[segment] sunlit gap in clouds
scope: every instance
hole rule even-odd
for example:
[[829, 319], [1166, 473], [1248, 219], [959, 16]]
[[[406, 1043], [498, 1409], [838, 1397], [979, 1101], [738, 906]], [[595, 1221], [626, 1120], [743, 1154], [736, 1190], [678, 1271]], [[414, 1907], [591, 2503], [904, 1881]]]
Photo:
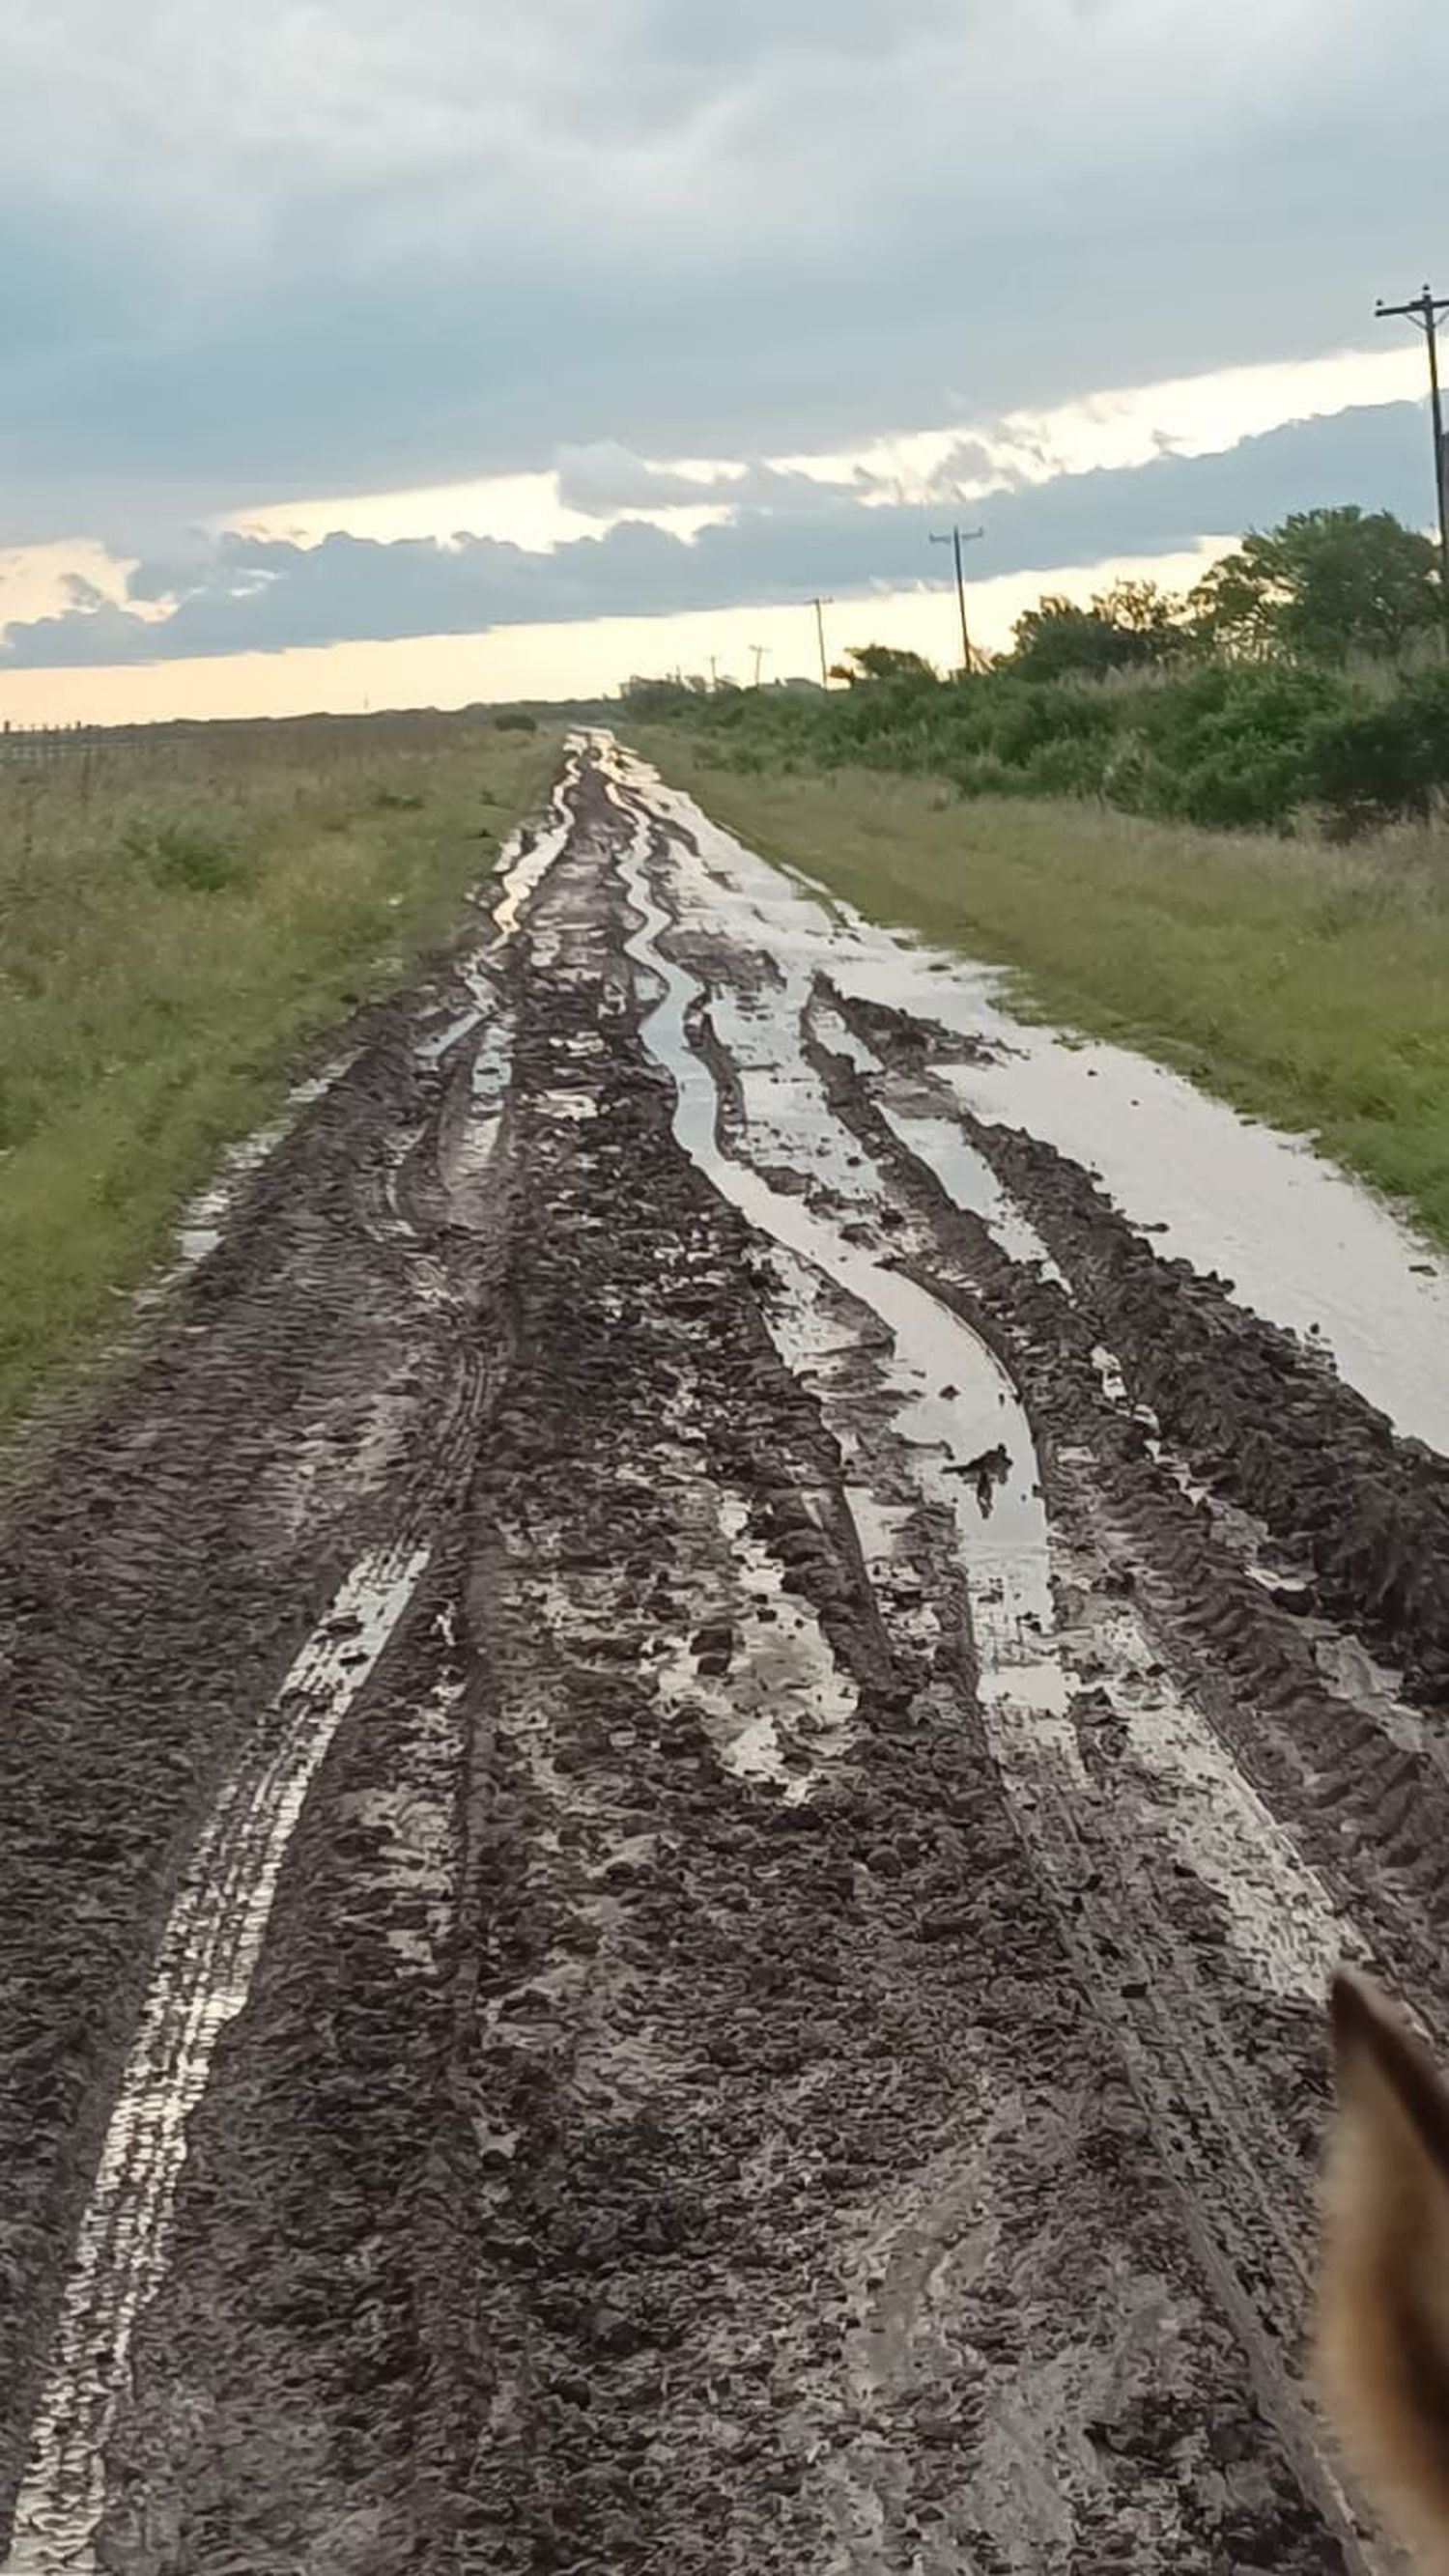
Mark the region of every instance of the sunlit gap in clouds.
[[163, 622], [167, 613], [166, 604], [127, 599], [127, 579], [137, 560], [112, 554], [100, 541], [82, 538], [26, 547], [0, 548], [0, 628], [12, 623], [65, 613], [90, 600], [125, 604], [132, 614], [149, 622]]
[[562, 495], [555, 468], [437, 486], [361, 495], [324, 497], [240, 511], [218, 523], [218, 530], [311, 546], [337, 531], [383, 543], [424, 537], [445, 544], [460, 536], [494, 538], [537, 553], [579, 538], [597, 535], [623, 517], [644, 517], [669, 535], [686, 538], [729, 515], [726, 503], [709, 502], [595, 513], [572, 508]]
[[953, 478], [967, 497], [981, 497], [1005, 485], [1042, 483], [1063, 475], [1145, 466], [1165, 451], [1191, 457], [1226, 452], [1243, 440], [1294, 422], [1346, 410], [1418, 399], [1422, 393], [1423, 365], [1412, 350], [1347, 351], [1308, 361], [1263, 364], [1094, 394], [1048, 411], [1012, 411], [996, 423], [901, 435], [841, 457], [782, 458], [781, 469], [878, 478], [888, 498], [935, 499], [959, 452], [981, 461]]

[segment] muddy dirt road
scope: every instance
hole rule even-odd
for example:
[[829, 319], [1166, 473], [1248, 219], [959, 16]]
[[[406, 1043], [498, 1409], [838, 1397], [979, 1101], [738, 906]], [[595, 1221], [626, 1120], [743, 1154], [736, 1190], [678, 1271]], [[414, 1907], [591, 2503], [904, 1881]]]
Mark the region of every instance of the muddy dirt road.
[[[0, 2504], [12, 2572], [1363, 2570], [1379, 2563], [1354, 2525], [1296, 2377], [1323, 2104], [1320, 1996], [1340, 1953], [1369, 1957], [1449, 2042], [1449, 1477], [1443, 1279], [1316, 1167], [1248, 1138], [1227, 1179], [1167, 1153], [1163, 1217], [1118, 1208], [1047, 1114], [1046, 1041], [1009, 1025], [978, 980], [835, 915], [741, 851], [609, 742], [576, 744], [550, 815], [523, 839], [455, 961], [358, 1032], [288, 1136], [187, 1234], [191, 1263], [108, 1398], [32, 1467], [5, 1509]], [[1119, 1096], [1124, 1060], [1052, 1050], [1061, 1121], [1101, 1080], [1101, 1162], [1125, 1208], [1152, 1164]], [[1236, 1225], [1249, 1276], [1223, 1281], [1190, 1235]]]

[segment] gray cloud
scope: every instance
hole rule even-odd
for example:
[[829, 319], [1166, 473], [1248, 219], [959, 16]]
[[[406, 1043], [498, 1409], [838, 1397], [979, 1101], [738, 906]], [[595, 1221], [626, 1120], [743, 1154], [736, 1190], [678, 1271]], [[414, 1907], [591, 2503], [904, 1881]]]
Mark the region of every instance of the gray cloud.
[[0, 539], [148, 533], [189, 513], [540, 465], [558, 446], [731, 456], [830, 445], [1239, 360], [1313, 353], [1368, 336], [1374, 294], [1413, 288], [1443, 235], [1440, 117], [1449, 81], [1449, 17], [1439, 1], [1262, 0], [1010, 0], [718, 0], [410, 0], [187, 0], [55, 0], [0, 12], [0, 86], [8, 105], [4, 228], [24, 253], [0, 265]]
[[[314, 548], [232, 536], [207, 549], [141, 562], [129, 584], [133, 603], [178, 602], [163, 623], [91, 598], [66, 613], [12, 627], [0, 652], [0, 667], [96, 666], [561, 621], [801, 599], [820, 588], [839, 593], [940, 582], [940, 567], [927, 542], [937, 514], [917, 507], [863, 506], [848, 485], [816, 486], [801, 507], [794, 477], [763, 477], [771, 505], [753, 501], [688, 543], [636, 519], [542, 555], [490, 538], [467, 538], [446, 549], [424, 539], [382, 543], [336, 533]], [[989, 539], [974, 561], [982, 576], [1094, 564], [1111, 556], [1164, 554], [1283, 517], [1289, 510], [1352, 500], [1422, 519], [1429, 504], [1426, 427], [1417, 407], [1404, 405], [1350, 412], [1252, 438], [1222, 457], [1164, 456], [1139, 469], [1096, 472], [997, 495], [981, 507]]]
[[717, 486], [655, 466], [615, 440], [603, 440], [584, 446], [562, 446], [553, 458], [559, 500], [572, 511], [603, 520], [625, 511], [657, 510], [675, 505], [695, 506], [715, 499]]
[[[843, 498], [864, 499], [882, 492], [881, 478], [860, 467], [844, 482], [755, 462], [723, 468], [708, 474], [686, 474], [656, 466], [616, 442], [606, 441], [591, 446], [559, 449], [554, 461], [558, 499], [574, 512], [604, 520], [629, 512], [654, 512], [673, 507], [723, 506], [732, 510], [805, 511], [836, 506]], [[951, 461], [959, 474], [963, 470], [956, 450]]]

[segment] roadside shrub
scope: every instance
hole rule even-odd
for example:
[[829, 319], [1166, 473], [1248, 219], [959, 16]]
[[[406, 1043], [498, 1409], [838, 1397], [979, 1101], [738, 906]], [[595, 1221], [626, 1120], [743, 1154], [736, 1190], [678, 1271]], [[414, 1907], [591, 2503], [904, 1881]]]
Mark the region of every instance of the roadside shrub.
[[1119, 735], [1108, 746], [1101, 773], [1099, 792], [1104, 801], [1124, 812], [1145, 817], [1165, 817], [1173, 813], [1174, 781], [1171, 772], [1138, 730]]
[[956, 758], [947, 769], [946, 775], [963, 797], [1020, 796], [1032, 793], [1024, 771], [989, 752], [972, 752]]
[[1284, 665], [1209, 665], [1157, 693], [1142, 709], [1144, 731], [1156, 761], [1160, 811], [1170, 817], [1217, 828], [1283, 828], [1314, 792], [1311, 745], [1316, 727], [1346, 699], [1345, 684], [1325, 672]]
[[151, 821], [137, 816], [128, 823], [119, 842], [122, 859], [141, 869], [159, 886], [201, 893], [219, 892], [240, 882], [246, 873], [238, 850], [213, 826], [178, 820]]
[[1066, 737], [1048, 741], [1023, 765], [1022, 778], [1028, 793], [1046, 796], [1092, 798], [1102, 795], [1107, 763], [1107, 743], [1103, 738]]
[[1302, 761], [1297, 747], [1238, 748], [1200, 762], [1185, 772], [1170, 793], [1171, 810], [1180, 818], [1203, 827], [1233, 830], [1270, 830], [1287, 828], [1301, 799]]
[[1011, 664], [941, 682], [921, 670], [892, 668], [833, 693], [669, 691], [671, 709], [739, 771], [829, 772], [844, 766], [943, 777], [959, 794], [1095, 798], [1140, 816], [1233, 830], [1288, 830], [1303, 812], [1326, 809], [1344, 831], [1426, 813], [1449, 785], [1449, 672], [1440, 664], [1408, 674], [1381, 665], [1355, 673], [1281, 659], [1269, 661], [1195, 661], [1107, 679], [1033, 681]]
[[1437, 795], [1449, 789], [1449, 672], [1443, 666], [1414, 674], [1391, 699], [1350, 707], [1318, 727], [1311, 746], [1315, 789], [1339, 831], [1347, 837], [1394, 820], [1427, 820]]
[[1119, 728], [1121, 702], [1103, 691], [1070, 685], [1023, 686], [1019, 683], [1001, 695], [992, 733], [993, 748], [1006, 760], [1024, 764], [1048, 748], [1066, 742], [1102, 743]]

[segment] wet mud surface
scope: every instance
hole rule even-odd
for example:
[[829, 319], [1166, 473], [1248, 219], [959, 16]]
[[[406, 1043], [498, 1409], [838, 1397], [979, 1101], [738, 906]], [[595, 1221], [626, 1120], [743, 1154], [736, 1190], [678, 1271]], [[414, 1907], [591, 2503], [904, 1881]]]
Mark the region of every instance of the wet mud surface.
[[876, 934], [831, 920], [604, 742], [583, 745], [456, 959], [392, 1008], [242, 1190], [121, 1385], [5, 1503], [0, 1639], [8, 1871], [0, 1887], [4, 2204], [0, 2217], [0, 2473], [12, 2571], [747, 2571], [1310, 2570], [1375, 2567], [1298, 2380], [1324, 2085], [1321, 1989], [1341, 1953], [1373, 1958], [1446, 2038], [1446, 1469], [1224, 1285], [1163, 1259], [1050, 1144], [974, 1117], [950, 1078], [972, 1042]]

